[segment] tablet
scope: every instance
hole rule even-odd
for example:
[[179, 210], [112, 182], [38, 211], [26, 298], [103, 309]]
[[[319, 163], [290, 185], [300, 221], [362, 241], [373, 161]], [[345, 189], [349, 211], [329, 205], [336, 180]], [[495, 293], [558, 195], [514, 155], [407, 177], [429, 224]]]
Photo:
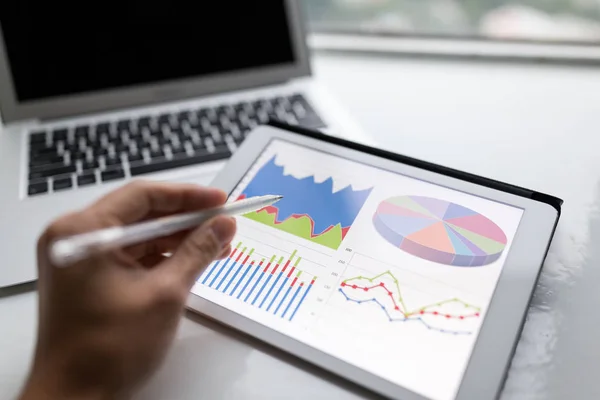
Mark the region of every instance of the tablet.
[[464, 400], [498, 398], [532, 294], [560, 214], [561, 199], [306, 130], [270, 124], [254, 130], [212, 183], [229, 193], [229, 201], [266, 194], [284, 195], [283, 199], [269, 207], [237, 217], [238, 229], [230, 256], [209, 266], [193, 286], [187, 307], [380, 394], [393, 399]]

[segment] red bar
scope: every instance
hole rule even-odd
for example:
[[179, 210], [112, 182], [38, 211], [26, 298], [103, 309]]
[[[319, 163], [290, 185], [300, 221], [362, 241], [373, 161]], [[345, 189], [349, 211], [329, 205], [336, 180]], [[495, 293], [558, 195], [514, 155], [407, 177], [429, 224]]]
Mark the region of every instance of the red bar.
[[235, 254], [238, 249], [239, 248], [234, 248], [232, 252], [229, 257], [229, 258], [233, 258]]
[[271, 262], [267, 263], [267, 264], [264, 270], [263, 269], [263, 273], [266, 273], [271, 264]]
[[282, 273], [285, 272], [285, 271], [289, 264], [291, 260], [292, 259], [288, 259], [286, 263], [283, 268]]
[[288, 280], [291, 276], [291, 275], [295, 269], [295, 267], [292, 267], [292, 268], [289, 272], [287, 276]]
[[[261, 265], [262, 267], [263, 261], [261, 261], [258, 266], [260, 269]], [[253, 260], [252, 265], [254, 262]]]
[[242, 262], [242, 266], [245, 265], [249, 258], [249, 255], [247, 255], [243, 263]]
[[315, 281], [315, 279], [312, 279], [310, 285], [313, 285]]
[[305, 282], [301, 282], [300, 285], [300, 287], [303, 287], [304, 283]]
[[239, 261], [243, 254], [243, 251], [241, 252], [240, 253], [235, 261], [237, 263]]
[[252, 262], [251, 260], [250, 266], [253, 266], [255, 262], [254, 259]]
[[279, 266], [279, 264], [276, 264], [275, 267], [271, 272], [272, 276], [275, 272], [276, 274], [277, 269]]
[[291, 285], [292, 288], [294, 286], [296, 281], [297, 281], [297, 279], [299, 278], [295, 277], [292, 282]]

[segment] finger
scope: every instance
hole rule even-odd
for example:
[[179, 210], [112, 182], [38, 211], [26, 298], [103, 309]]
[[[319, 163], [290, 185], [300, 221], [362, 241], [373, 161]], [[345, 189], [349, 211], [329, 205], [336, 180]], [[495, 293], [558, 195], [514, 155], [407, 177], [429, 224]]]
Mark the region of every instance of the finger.
[[85, 211], [92, 213], [103, 219], [108, 219], [118, 224], [126, 224], [139, 221], [150, 215], [159, 213], [163, 215], [179, 212], [194, 211], [223, 204], [226, 199], [226, 194], [221, 190], [203, 187], [193, 184], [185, 184], [148, 181], [134, 181], [114, 191], [103, 197]]
[[160, 270], [179, 275], [187, 286], [191, 286], [197, 277], [208, 265], [221, 256], [222, 253], [229, 249], [231, 240], [232, 240], [236, 231], [236, 224], [234, 218], [219, 216], [209, 221], [205, 224], [192, 232], [175, 252], [169, 260], [165, 261], [165, 268]]
[[232, 252], [232, 247], [230, 243], [222, 252], [219, 256], [218, 259], [224, 259], [228, 257]]
[[172, 252], [176, 250], [187, 237], [191, 231], [186, 230], [166, 237], [157, 239], [132, 246], [123, 250], [136, 260], [147, 255], [156, 253], [161, 254]]

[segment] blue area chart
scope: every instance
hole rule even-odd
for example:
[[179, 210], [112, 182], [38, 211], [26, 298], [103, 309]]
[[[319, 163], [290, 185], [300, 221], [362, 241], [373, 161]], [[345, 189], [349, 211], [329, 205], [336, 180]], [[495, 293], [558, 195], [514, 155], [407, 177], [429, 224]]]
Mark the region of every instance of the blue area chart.
[[344, 236], [354, 222], [358, 214], [373, 189], [353, 190], [350, 185], [334, 193], [333, 188], [333, 178], [329, 178], [318, 184], [313, 176], [299, 178], [284, 174], [284, 166], [277, 165], [274, 155], [258, 172], [241, 194], [241, 198], [271, 194], [284, 195], [283, 199], [275, 204], [277, 210], [276, 223], [280, 223], [290, 218], [295, 218], [306, 216], [312, 220], [312, 236], [320, 235], [332, 228], [337, 226], [341, 227]]

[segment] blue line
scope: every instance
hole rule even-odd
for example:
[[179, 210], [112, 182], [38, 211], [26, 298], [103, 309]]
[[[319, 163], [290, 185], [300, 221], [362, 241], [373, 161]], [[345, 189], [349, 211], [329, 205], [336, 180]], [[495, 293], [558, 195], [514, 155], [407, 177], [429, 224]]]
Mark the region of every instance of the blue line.
[[[229, 287], [238, 275], [240, 271], [244, 268], [245, 264], [242, 263], [240, 267], [238, 268], [233, 276], [224, 289], [223, 288], [223, 293], [225, 293]], [[233, 293], [230, 293], [230, 297], [232, 294]], [[234, 286], [237, 287], [237, 286], [238, 285]]]
[[[266, 295], [261, 302], [259, 308], [261, 308], [277, 284], [283, 273], [283, 271], [280, 271], [274, 283], [270, 287]], [[268, 312], [268, 309], [267, 310]]]
[[291, 321], [294, 317], [296, 313], [300, 307], [310, 290], [313, 285], [309, 285], [307, 289], [304, 293], [294, 311], [292, 315], [290, 316], [289, 321]]
[[[261, 272], [261, 274], [258, 278], [257, 280], [252, 287], [250, 291], [246, 296], [244, 299], [244, 302], [248, 302], [247, 301], [253, 292], [264, 276], [266, 274], [263, 272]], [[256, 271], [255, 272], [256, 274]], [[254, 277], [254, 274], [253, 275]]]
[[[245, 270], [242, 276], [238, 282], [235, 286], [230, 293], [230, 296], [234, 296], [233, 295], [235, 291], [244, 279], [247, 274], [252, 268], [253, 264], [249, 264], [247, 268]], [[239, 299], [239, 294], [238, 297]], [[245, 286], [244, 287], [245, 289]]]
[[265, 287], [271, 279], [272, 275], [273, 274], [269, 273], [268, 274], [267, 278], [265, 282], [255, 297], [251, 304], [254, 305], [260, 295], [263, 291]]
[[219, 282], [219, 283], [215, 289], [218, 290], [229, 275], [233, 268], [237, 265], [237, 261], [236, 261], [229, 267], [227, 271], [223, 277]]
[[292, 288], [292, 286], [290, 286], [285, 293], [279, 304], [274, 312], [275, 316], [276, 315], [280, 308], [283, 304], [288, 295]]
[[384, 312], [388, 318], [390, 322], [419, 322], [427, 328], [427, 329], [437, 331], [443, 333], [458, 335], [469, 335], [473, 332], [463, 331], [458, 331], [446, 330], [430, 326], [420, 317], [411, 317], [395, 318], [391, 317], [387, 310], [377, 299], [373, 298], [365, 300], [359, 300], [353, 299], [347, 296], [345, 292], [340, 288], [338, 290], [346, 299], [348, 301], [354, 302], [358, 304], [372, 302], [378, 305]]
[[214, 276], [209, 285], [209, 287], [212, 287], [218, 277], [228, 264], [232, 259], [233, 258], [228, 258], [224, 264], [221, 267], [215, 276]]
[[[249, 278], [246, 282], [241, 290], [238, 294], [236, 298], [239, 299], [248, 286], [249, 284], [253, 279], [256, 274], [262, 267], [260, 264], [256, 266], [253, 272]], [[243, 281], [243, 276], [242, 279]]]
[[281, 317], [284, 318], [290, 307], [293, 302], [297, 296], [302, 287], [303, 286], [298, 286], [297, 290], [295, 291], [293, 296], [292, 298], [285, 309], [285, 310]]
[[211, 268], [208, 270], [204, 278], [201, 283], [204, 284], [205, 284], [208, 279], [210, 275], [216, 268], [220, 263], [223, 260], [220, 260], [212, 264]]
[[274, 296], [271, 301], [268, 307], [267, 306], [267, 311], [269, 311], [276, 299], [279, 295], [282, 290], [288, 281], [290, 279], [286, 276], [284, 280]]

